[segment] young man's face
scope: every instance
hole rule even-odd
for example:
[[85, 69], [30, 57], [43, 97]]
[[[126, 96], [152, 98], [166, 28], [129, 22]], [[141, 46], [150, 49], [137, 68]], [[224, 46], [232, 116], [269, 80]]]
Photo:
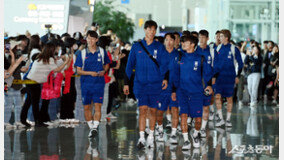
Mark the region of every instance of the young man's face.
[[222, 44], [228, 43], [229, 42], [227, 37], [225, 37], [225, 35], [221, 33], [220, 36], [220, 40]]
[[269, 41], [268, 46], [269, 51], [272, 51], [273, 47], [274, 47], [272, 43], [270, 42]]
[[167, 48], [173, 48], [175, 43], [175, 40], [173, 39], [168, 35], [168, 37], [167, 35], [164, 42], [166, 47]]
[[95, 46], [98, 40], [97, 38], [93, 37], [92, 38], [89, 34], [87, 37], [87, 42], [88, 46]]
[[215, 35], [215, 43], [220, 44], [221, 43], [220, 40], [220, 33], [219, 33]]
[[186, 42], [182, 42], [182, 49], [185, 50], [194, 49], [195, 45], [196, 44], [189, 42], [191, 41], [184, 41]]
[[151, 27], [147, 27], [149, 28], [144, 29], [145, 33], [145, 37], [149, 38], [147, 39], [152, 39], [153, 40], [155, 36], [156, 32], [156, 28], [153, 26]]
[[205, 46], [207, 45], [207, 41], [210, 39], [204, 35], [201, 35], [200, 33], [199, 37], [199, 41], [200, 45]]
[[175, 45], [173, 46], [178, 47], [180, 43], [180, 36], [175, 34]]

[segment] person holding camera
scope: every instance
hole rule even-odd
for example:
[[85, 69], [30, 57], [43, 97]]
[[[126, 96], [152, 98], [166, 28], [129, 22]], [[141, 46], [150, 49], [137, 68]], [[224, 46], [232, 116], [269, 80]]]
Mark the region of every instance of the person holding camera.
[[258, 89], [261, 76], [262, 57], [260, 53], [261, 53], [261, 51], [260, 47], [256, 45], [257, 46], [252, 46], [252, 50], [247, 52], [247, 55], [244, 62], [245, 66], [248, 76], [247, 78], [248, 88], [249, 93], [251, 102], [250, 105], [251, 108], [255, 108], [257, 107], [257, 103]]
[[[188, 131], [188, 127], [187, 120], [189, 116], [195, 120], [195, 128], [193, 134], [191, 135], [193, 142], [193, 146], [197, 148], [200, 147], [200, 143], [199, 134], [201, 126], [202, 115], [203, 111], [203, 102], [204, 96], [202, 94], [211, 95], [213, 91], [211, 85], [212, 87], [212, 68], [211, 63], [208, 64], [207, 60], [201, 54], [201, 49], [195, 49], [198, 43], [198, 38], [192, 35], [188, 35], [181, 38], [182, 46], [179, 71], [174, 71], [177, 73], [176, 77], [179, 77], [180, 81], [179, 80], [178, 88], [173, 87], [172, 96], [173, 101], [177, 100], [180, 108], [181, 124], [182, 134], [184, 139], [184, 143], [182, 147], [183, 150], [188, 150], [191, 148], [191, 144], [189, 140]], [[202, 78], [207, 87], [204, 90]]]
[[27, 79], [35, 82], [35, 84], [27, 84], [27, 90], [31, 95], [31, 99], [33, 114], [35, 122], [35, 125], [39, 127], [42, 126], [47, 126], [43, 123], [49, 121], [48, 109], [49, 101], [50, 100], [42, 100], [42, 106], [39, 112], [39, 105], [41, 93], [41, 84], [47, 82], [48, 76], [51, 71], [57, 72], [61, 72], [64, 68], [69, 62], [70, 58], [64, 58], [63, 61], [60, 59], [56, 59], [55, 56], [57, 45], [54, 41], [49, 41], [44, 46], [41, 53], [40, 53], [34, 61], [33, 65], [31, 67], [30, 71], [27, 76]]
[[[20, 121], [20, 116], [21, 108], [23, 101], [21, 93], [22, 88], [23, 90], [23, 85], [21, 84], [13, 84], [13, 80], [15, 79], [17, 80], [21, 80], [21, 67], [25, 65], [25, 61], [27, 60], [27, 56], [26, 52], [29, 41], [26, 36], [22, 35], [17, 36], [19, 37], [10, 37], [8, 41], [5, 45], [6, 50], [10, 53], [6, 58], [7, 62], [11, 64], [11, 68], [7, 70], [9, 72], [6, 72], [6, 77], [9, 73], [9, 79], [5, 80], [8, 81], [9, 85], [9, 91], [6, 93], [7, 95], [5, 99], [5, 104], [6, 108], [11, 108], [13, 105], [12, 109], [14, 112], [14, 127], [17, 128], [21, 128], [25, 127]], [[20, 61], [18, 61], [17, 65], [15, 65], [16, 59], [23, 59]], [[5, 114], [10, 117], [9, 113]]]
[[75, 107], [76, 100], [77, 94], [75, 83], [75, 77], [73, 76], [75, 72], [75, 68], [74, 64], [76, 59], [76, 57], [74, 53], [77, 48], [78, 50], [78, 46], [75, 39], [73, 38], [67, 37], [64, 42], [64, 47], [66, 51], [66, 52], [61, 55], [64, 56], [69, 56], [70, 60], [68, 64], [67, 63], [66, 68], [64, 71], [64, 82], [62, 88], [62, 94], [60, 104], [61, 102], [60, 115], [60, 121], [63, 123], [79, 123], [79, 121], [75, 119], [74, 111]]

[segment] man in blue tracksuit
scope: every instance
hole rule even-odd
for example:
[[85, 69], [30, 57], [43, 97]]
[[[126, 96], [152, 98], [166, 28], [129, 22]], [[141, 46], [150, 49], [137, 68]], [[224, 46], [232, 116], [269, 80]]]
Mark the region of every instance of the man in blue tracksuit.
[[[215, 33], [215, 43], [209, 45], [210, 49], [212, 49], [216, 50], [219, 44], [221, 44], [220, 39], [220, 32], [218, 29]], [[214, 97], [214, 93], [213, 94], [213, 95], [211, 99], [211, 102], [209, 108], [210, 112], [209, 110], [209, 121], [212, 121], [214, 118], [215, 113], [214, 110], [214, 102], [215, 98]], [[212, 80], [212, 84], [213, 90], [214, 91], [215, 85], [215, 80], [217, 79], [213, 78]], [[214, 57], [212, 57], [213, 61], [214, 63]]]
[[[98, 40], [98, 34], [94, 31], [87, 31], [87, 47], [83, 50], [78, 50], [76, 61], [74, 65], [77, 67], [77, 71], [80, 76], [81, 74], [81, 87], [83, 104], [84, 106], [85, 118], [90, 129], [89, 137], [92, 138], [98, 133], [97, 129], [99, 125], [99, 122], [101, 118], [101, 108], [103, 101], [105, 82], [104, 75], [108, 70], [110, 61], [105, 50], [99, 48], [96, 44]], [[93, 110], [92, 101], [95, 106], [95, 113], [96, 114], [92, 115], [92, 108]]]
[[[164, 141], [163, 134], [163, 116], [164, 112], [168, 110], [169, 107], [170, 112], [173, 106], [173, 110], [172, 111], [177, 114], [174, 114], [173, 117], [173, 123], [177, 123], [178, 121], [178, 106], [176, 101], [172, 101], [171, 96], [171, 87], [167, 87], [167, 89], [162, 91], [159, 102], [160, 102], [158, 108], [157, 115], [157, 119], [158, 127], [157, 125], [156, 131], [158, 134], [157, 140], [160, 141]], [[166, 33], [164, 37], [165, 38], [164, 43], [166, 50], [168, 54], [167, 56], [169, 57], [169, 68], [175, 68], [171, 65], [175, 65], [178, 57], [178, 52], [174, 47], [175, 42], [175, 38], [174, 34], [170, 33]], [[176, 77], [174, 77], [174, 72], [173, 70], [169, 70], [169, 75], [170, 73], [169, 80], [169, 84], [176, 80]]]
[[[226, 97], [227, 101], [227, 113], [226, 126], [228, 127], [232, 127], [231, 120], [231, 115], [233, 104], [233, 98], [232, 98], [234, 90], [234, 85], [238, 83], [238, 75], [239, 77], [243, 67], [243, 64], [240, 52], [238, 48], [233, 45], [228, 42], [230, 42], [231, 34], [229, 30], [223, 29], [225, 30], [221, 30], [220, 39], [221, 43], [222, 44], [217, 47], [217, 51], [218, 53], [214, 60], [214, 74], [216, 78], [215, 91], [214, 90], [215, 96], [215, 101], [217, 109], [217, 113], [215, 116], [215, 120], [216, 122], [214, 126], [219, 127], [225, 124], [225, 121], [223, 120], [222, 109], [222, 97]], [[238, 66], [238, 73], [236, 73], [235, 67], [237, 62]]]
[[157, 26], [156, 22], [150, 20], [145, 22], [144, 28], [145, 34], [145, 38], [141, 41], [134, 44], [133, 45], [129, 54], [126, 70], [124, 92], [127, 96], [129, 94], [129, 90], [128, 81], [133, 73], [134, 68], [135, 70], [134, 85], [133, 89], [135, 96], [138, 100], [139, 112], [139, 131], [140, 137], [138, 141], [137, 147], [142, 149], [145, 145], [145, 135], [144, 137], [147, 109], [150, 108], [150, 132], [147, 138], [147, 147], [154, 147], [154, 132], [156, 120], [156, 114], [159, 102], [159, 97], [162, 91], [167, 88], [168, 82], [168, 60], [169, 56], [162, 44], [154, 40], [156, 32]]
[[[198, 53], [204, 56], [206, 62], [212, 66], [213, 67], [214, 58], [217, 54], [216, 50], [214, 48], [210, 48], [208, 44], [207, 46], [207, 43], [209, 39], [209, 32], [206, 30], [200, 30], [199, 33], [199, 45], [197, 49], [200, 51]], [[211, 104], [211, 100], [212, 96], [207, 96], [203, 95], [204, 98], [203, 103], [203, 111], [202, 124], [200, 132], [200, 134], [202, 138], [206, 138], [206, 134], [205, 130], [207, 122], [208, 122], [209, 114], [209, 105]], [[204, 79], [207, 83], [208, 79], [209, 81], [208, 77], [211, 78], [212, 76], [213, 73], [211, 72], [212, 74], [208, 75], [204, 75]], [[212, 71], [212, 68], [208, 68], [211, 70], [209, 71]], [[206, 88], [207, 86], [205, 85], [204, 87]]]
[[[181, 38], [182, 46], [182, 56], [179, 62], [180, 66], [179, 70], [174, 73], [178, 73], [175, 77], [179, 77], [179, 81], [178, 88], [173, 87], [173, 97], [172, 95], [173, 101], [177, 97], [178, 104], [180, 108], [181, 124], [184, 141], [182, 149], [187, 150], [191, 149], [191, 144], [188, 138], [188, 127], [187, 120], [188, 116], [195, 118], [195, 129], [193, 135], [191, 136], [193, 141], [193, 146], [197, 148], [200, 147], [199, 131], [201, 126], [202, 113], [203, 107], [203, 95], [205, 91], [208, 91], [208, 95], [212, 94], [211, 79], [210, 74], [212, 74], [212, 67], [200, 53], [200, 49], [195, 49], [198, 43], [198, 38], [191, 35], [189, 36], [184, 36]], [[204, 90], [202, 79], [204, 79], [204, 83], [208, 82], [206, 87]], [[176, 97], [175, 96], [176, 91]]]

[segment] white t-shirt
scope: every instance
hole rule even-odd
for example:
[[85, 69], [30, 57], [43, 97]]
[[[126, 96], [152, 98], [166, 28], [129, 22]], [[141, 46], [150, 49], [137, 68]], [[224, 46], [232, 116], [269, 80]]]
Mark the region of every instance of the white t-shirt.
[[61, 59], [56, 61], [56, 64], [53, 58], [50, 58], [49, 63], [50, 64], [43, 64], [43, 61], [38, 62], [36, 59], [32, 66], [32, 67], [27, 77], [28, 79], [36, 81], [38, 83], [43, 83], [47, 82], [47, 79], [50, 72], [60, 66], [64, 63]]

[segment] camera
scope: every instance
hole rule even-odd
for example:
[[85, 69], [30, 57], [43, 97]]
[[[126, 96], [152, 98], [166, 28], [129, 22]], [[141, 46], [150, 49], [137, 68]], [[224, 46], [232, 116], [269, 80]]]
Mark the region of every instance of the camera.
[[204, 95], [208, 97], [209, 96], [210, 96], [209, 90], [205, 90], [204, 93]]
[[50, 24], [45, 24], [45, 28], [47, 29], [51, 29], [52, 27], [52, 25]]

